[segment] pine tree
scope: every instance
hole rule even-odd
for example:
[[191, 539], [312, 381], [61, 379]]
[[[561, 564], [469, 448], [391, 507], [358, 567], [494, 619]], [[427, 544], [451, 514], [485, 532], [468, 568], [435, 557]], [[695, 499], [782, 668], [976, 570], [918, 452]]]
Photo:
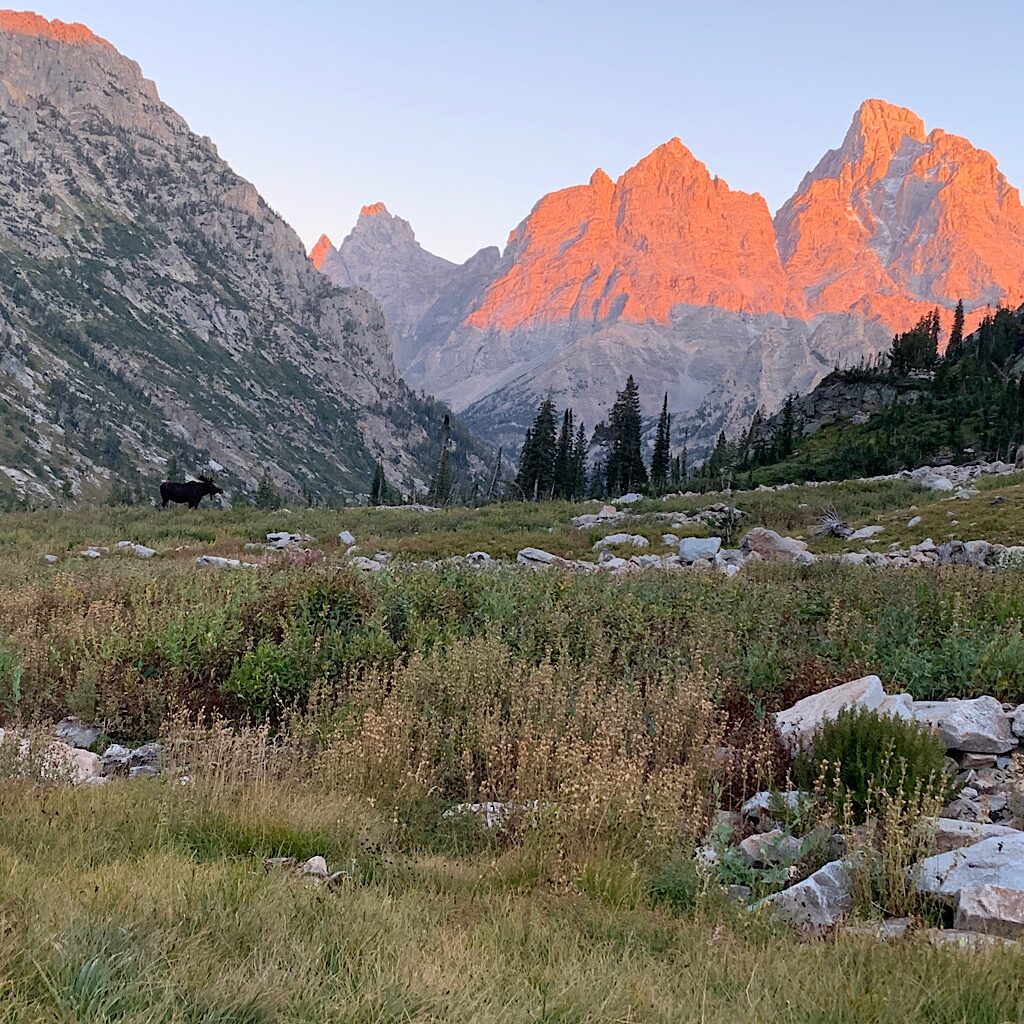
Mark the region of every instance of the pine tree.
[[962, 349], [965, 318], [964, 308], [962, 299], [960, 299], [955, 309], [954, 318], [946, 353], [947, 360], [954, 360], [958, 358]]
[[572, 459], [572, 487], [571, 498], [575, 501], [585, 497], [587, 488], [587, 459], [588, 447], [584, 425], [581, 421], [577, 429]]
[[385, 484], [382, 462], [378, 461], [375, 468], [375, 472], [371, 486], [370, 497], [370, 502], [374, 507], [383, 504]]
[[274, 486], [268, 469], [265, 469], [260, 481], [254, 500], [255, 507], [264, 510], [276, 510], [280, 508], [282, 503], [280, 495]]
[[782, 415], [782, 421], [776, 435], [775, 441], [776, 457], [780, 460], [784, 460], [792, 454], [795, 445], [796, 423], [794, 400], [793, 396], [789, 394], [784, 405]]
[[427, 498], [429, 504], [442, 507], [447, 505], [452, 498], [453, 484], [450, 461], [450, 415], [445, 414], [442, 425], [441, 448], [438, 462]]
[[609, 417], [610, 441], [606, 471], [608, 492], [612, 494], [621, 494], [645, 488], [648, 482], [647, 472], [642, 457], [642, 420], [638, 388], [631, 374], [623, 391], [618, 392]]
[[550, 496], [554, 479], [556, 452], [556, 413], [554, 402], [547, 397], [540, 405], [532, 427], [528, 430], [522, 453], [516, 482], [526, 500], [540, 500]]
[[564, 413], [556, 445], [556, 451], [553, 470], [552, 497], [567, 499], [572, 497], [573, 479], [573, 455], [574, 429], [573, 414], [571, 409], [566, 409]]
[[172, 454], [167, 463], [166, 478], [167, 482], [183, 482], [183, 476], [180, 470], [178, 459], [176, 454]]
[[651, 464], [651, 483], [656, 493], [664, 493], [667, 486], [670, 469], [671, 455], [671, 416], [668, 411], [666, 391], [656, 431], [656, 435]]

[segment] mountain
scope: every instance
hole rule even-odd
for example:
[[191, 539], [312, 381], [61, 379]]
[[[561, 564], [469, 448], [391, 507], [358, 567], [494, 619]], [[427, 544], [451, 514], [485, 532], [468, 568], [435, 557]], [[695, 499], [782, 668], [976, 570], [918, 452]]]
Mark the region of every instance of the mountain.
[[[367, 491], [378, 458], [394, 486], [423, 489], [435, 464], [443, 407], [413, 394], [400, 378], [379, 304], [365, 289], [335, 287], [311, 265], [295, 232], [219, 156], [211, 140], [194, 135], [132, 61], [83, 26], [48, 21], [33, 14], [4, 11], [0, 13], [0, 399], [0, 488], [39, 499], [63, 493], [103, 494], [115, 478], [146, 492], [164, 473], [170, 456], [192, 470], [215, 464], [229, 487], [254, 487], [265, 470], [285, 489], [336, 498]], [[460, 426], [454, 459], [467, 472], [478, 448]]]
[[[416, 325], [428, 312], [439, 297], [450, 291], [458, 293], [477, 272], [471, 267], [467, 269], [428, 252], [417, 241], [409, 222], [390, 213], [382, 202], [362, 207], [356, 225], [337, 249], [324, 234], [309, 255], [313, 262], [335, 285], [363, 287], [377, 298], [385, 313], [386, 324], [395, 345], [396, 358], [400, 367], [407, 367], [416, 356], [418, 347], [412, 335]], [[497, 250], [491, 249], [483, 252], [497, 254]]]
[[905, 329], [934, 305], [948, 307], [962, 297], [968, 311], [998, 304], [1017, 306], [1024, 298], [1024, 212], [1018, 191], [1007, 183], [992, 156], [964, 139], [936, 128], [927, 134], [922, 120], [910, 110], [875, 99], [861, 105], [840, 148], [827, 153], [774, 218], [779, 250], [789, 282], [811, 314], [846, 311], [881, 320], [895, 330]]
[[[828, 152], [773, 219], [762, 197], [729, 188], [675, 138], [659, 147], [615, 181], [598, 169], [588, 183], [545, 195], [510, 236], [502, 257], [479, 268], [471, 284], [443, 285], [429, 311], [412, 326], [397, 362], [407, 381], [449, 400], [478, 433], [505, 444], [520, 439], [540, 399], [549, 393], [592, 425], [603, 417], [628, 372], [638, 378], [646, 414], [655, 415], [666, 390], [679, 437], [688, 431], [692, 447], [706, 448], [722, 428], [736, 430], [762, 405], [772, 412], [791, 393], [808, 391], [836, 365], [852, 365], [887, 348], [895, 332], [907, 330], [934, 305], [950, 310], [963, 297], [972, 328], [991, 307], [1024, 299], [1024, 214], [1017, 191], [1007, 184], [991, 155], [937, 129], [929, 133], [913, 112], [871, 99], [860, 107], [840, 149]], [[358, 279], [373, 291], [373, 264], [391, 259], [379, 252], [365, 254]]]

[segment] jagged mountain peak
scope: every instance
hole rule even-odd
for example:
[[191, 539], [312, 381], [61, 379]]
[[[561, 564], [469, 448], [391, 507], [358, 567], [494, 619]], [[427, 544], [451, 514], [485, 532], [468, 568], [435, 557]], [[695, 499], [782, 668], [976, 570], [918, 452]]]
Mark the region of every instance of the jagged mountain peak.
[[316, 243], [310, 251], [310, 259], [316, 269], [320, 270], [327, 256], [334, 248], [333, 244], [328, 235], [322, 234]]
[[930, 305], [953, 306], [961, 297], [971, 311], [1000, 302], [1017, 304], [1024, 295], [1024, 213], [1017, 190], [1007, 183], [991, 154], [960, 137], [935, 128], [926, 134], [924, 122], [910, 110], [877, 100], [862, 103], [840, 148], [827, 153], [774, 218], [779, 249], [789, 280], [811, 313], [852, 311], [878, 318], [895, 330], [907, 329]]

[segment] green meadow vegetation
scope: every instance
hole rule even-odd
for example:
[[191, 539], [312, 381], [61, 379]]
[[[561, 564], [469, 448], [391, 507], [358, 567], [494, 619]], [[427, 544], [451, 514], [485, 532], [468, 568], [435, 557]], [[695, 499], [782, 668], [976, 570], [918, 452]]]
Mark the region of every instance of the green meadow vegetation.
[[[595, 540], [619, 529], [645, 534], [658, 551], [666, 511], [694, 513], [726, 494], [640, 503], [635, 520], [579, 531], [568, 520], [595, 507], [555, 502], [427, 512], [380, 509], [158, 511], [134, 507], [17, 512], [0, 519], [0, 727], [32, 733], [71, 713], [103, 726], [105, 743], [163, 740], [163, 776], [75, 788], [24, 776], [6, 742], [0, 752], [0, 1022], [454, 1021], [951, 1022], [995, 1024], [1023, 1019], [1022, 954], [1006, 948], [974, 953], [932, 947], [920, 933], [890, 945], [852, 928], [810, 943], [727, 897], [729, 881], [770, 893], [781, 878], [697, 871], [693, 852], [711, 833], [715, 816], [761, 789], [787, 786], [792, 768], [769, 714], [812, 692], [871, 671], [919, 698], [989, 694], [1024, 702], [1024, 570], [985, 572], [964, 567], [897, 572], [822, 560], [812, 566], [750, 565], [734, 578], [697, 570], [612, 576], [416, 564], [479, 550], [510, 560], [524, 545], [591, 559]], [[807, 538], [818, 552], [844, 550], [843, 541], [810, 536], [819, 515], [832, 506], [853, 526], [883, 523], [882, 543], [981, 537], [1013, 544], [1024, 540], [1021, 479], [999, 478], [968, 500], [947, 500], [901, 482], [735, 494], [744, 529], [757, 524]], [[200, 554], [263, 560], [250, 548], [273, 529], [314, 535], [313, 554], [278, 556], [259, 570], [200, 569]], [[319, 855], [345, 877], [335, 891], [263, 869], [265, 857]], [[865, 920], [898, 903], [930, 924], [928, 913], [882, 877], [869, 879], [856, 912]], [[355, 533], [361, 554], [393, 553], [390, 570], [367, 576], [349, 567], [336, 539], [343, 528]], [[444, 813], [458, 804], [494, 800], [510, 805], [503, 828], [487, 829], [478, 814]], [[113, 550], [121, 539], [158, 549], [147, 562]], [[895, 836], [917, 813], [910, 799], [887, 822]], [[907, 740], [924, 772], [933, 753]], [[88, 544], [112, 548], [102, 559], [78, 555]]]

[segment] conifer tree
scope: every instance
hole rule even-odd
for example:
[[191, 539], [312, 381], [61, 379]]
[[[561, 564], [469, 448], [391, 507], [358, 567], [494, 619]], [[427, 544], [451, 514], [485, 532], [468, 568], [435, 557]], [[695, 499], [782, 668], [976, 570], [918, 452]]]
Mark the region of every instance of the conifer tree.
[[438, 462], [427, 498], [429, 504], [442, 507], [448, 504], [452, 496], [453, 486], [450, 459], [450, 416], [445, 414], [442, 425], [441, 448]]
[[651, 471], [651, 483], [656, 493], [663, 493], [667, 487], [671, 460], [671, 416], [668, 411], [666, 391], [656, 431], [656, 435], [652, 458]]
[[581, 421], [577, 429], [572, 458], [572, 500], [580, 500], [586, 496], [587, 482], [586, 478], [587, 466], [587, 456], [588, 448], [584, 426]]
[[167, 482], [183, 482], [183, 477], [179, 467], [178, 459], [176, 454], [172, 454], [167, 463], [166, 478]]
[[573, 448], [575, 436], [572, 409], [566, 409], [563, 415], [562, 422], [556, 445], [556, 449], [553, 472], [552, 496], [558, 498], [571, 498], [573, 486]]
[[954, 318], [948, 345], [945, 354], [947, 360], [954, 360], [958, 358], [962, 348], [965, 317], [963, 302], [960, 298], [955, 309]]
[[526, 500], [537, 500], [549, 497], [553, 486], [556, 452], [555, 403], [547, 397], [540, 405], [532, 427], [528, 430], [521, 455], [519, 471], [516, 482]]
[[378, 461], [375, 468], [375, 473], [372, 481], [370, 493], [370, 501], [371, 505], [376, 506], [383, 504], [385, 484], [382, 462]]
[[254, 501], [255, 507], [264, 510], [275, 510], [281, 508], [281, 498], [274, 486], [268, 469], [265, 469], [257, 490]]
[[618, 392], [609, 417], [609, 447], [606, 471], [608, 492], [614, 494], [621, 494], [645, 488], [649, 480], [642, 456], [642, 420], [638, 388], [631, 374], [623, 391]]

